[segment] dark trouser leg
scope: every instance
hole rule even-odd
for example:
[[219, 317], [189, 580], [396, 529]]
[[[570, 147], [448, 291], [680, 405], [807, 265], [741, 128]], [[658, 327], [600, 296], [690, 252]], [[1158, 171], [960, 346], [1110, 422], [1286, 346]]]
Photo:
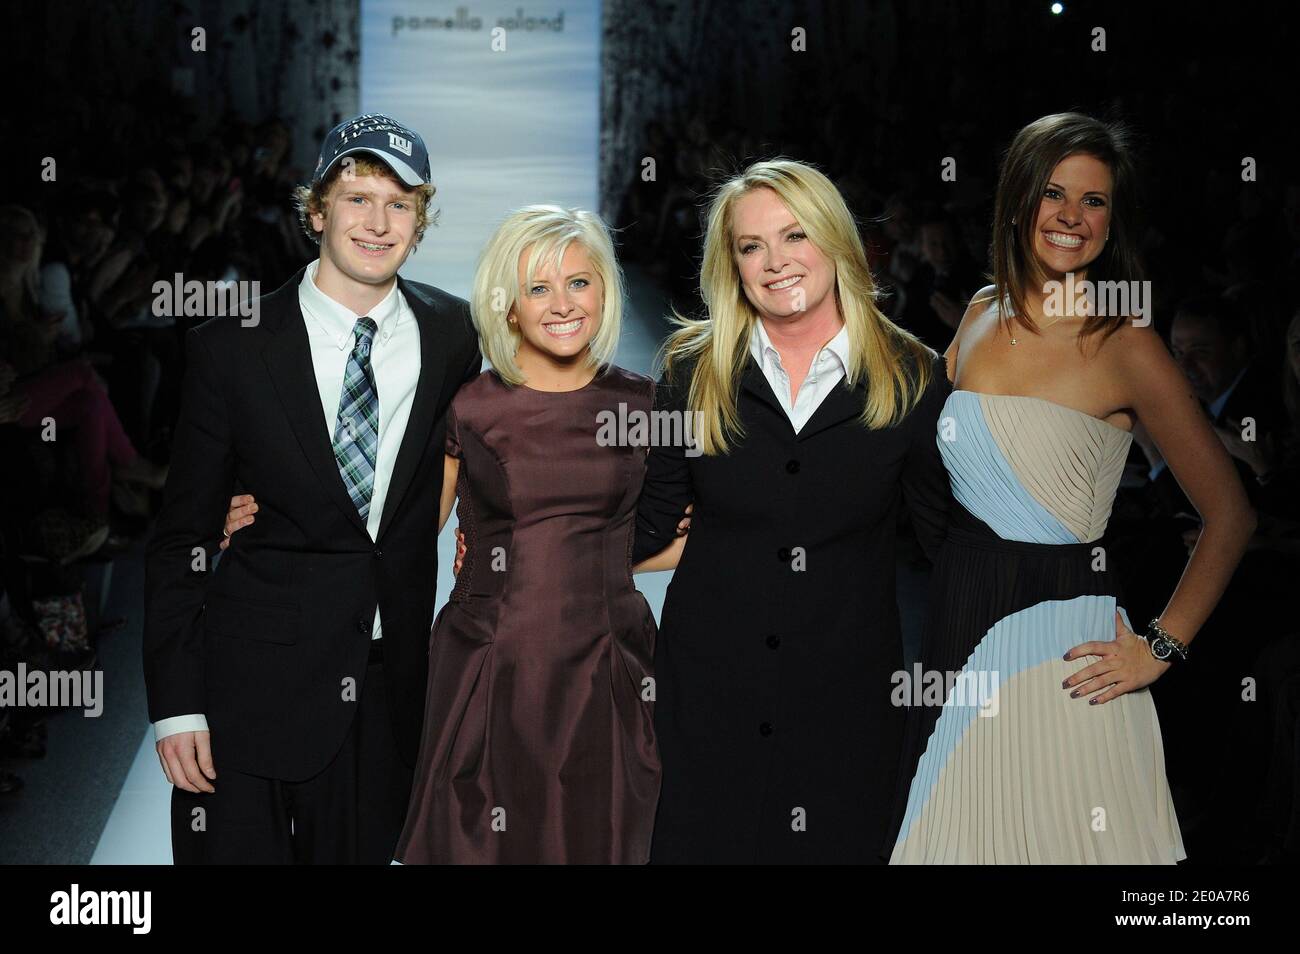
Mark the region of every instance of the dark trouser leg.
[[287, 784], [286, 790], [294, 823], [293, 848], [295, 862], [310, 864], [389, 864], [403, 825], [413, 779], [413, 769], [402, 761], [394, 740], [386, 700], [383, 662], [370, 662], [355, 718], [339, 753], [322, 773], [305, 782]]
[[219, 768], [213, 793], [192, 794], [173, 787], [171, 807], [173, 858], [176, 865], [220, 864], [287, 864], [293, 861], [290, 840], [290, 823], [282, 782]]
[[321, 773], [303, 782], [284, 782], [221, 769], [219, 753], [213, 753], [219, 767], [214, 794], [190, 794], [174, 787], [172, 799], [173, 855], [176, 864], [386, 864], [390, 862], [404, 823], [414, 772], [399, 756], [387, 708], [382, 661], [370, 662], [353, 722], [337, 755]]

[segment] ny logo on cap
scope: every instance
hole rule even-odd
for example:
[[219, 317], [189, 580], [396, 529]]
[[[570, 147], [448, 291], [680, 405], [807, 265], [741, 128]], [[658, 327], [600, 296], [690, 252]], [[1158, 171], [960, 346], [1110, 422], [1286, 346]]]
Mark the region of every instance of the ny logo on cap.
[[412, 144], [411, 140], [401, 137], [391, 132], [388, 133], [390, 147], [401, 152], [409, 158], [412, 154]]

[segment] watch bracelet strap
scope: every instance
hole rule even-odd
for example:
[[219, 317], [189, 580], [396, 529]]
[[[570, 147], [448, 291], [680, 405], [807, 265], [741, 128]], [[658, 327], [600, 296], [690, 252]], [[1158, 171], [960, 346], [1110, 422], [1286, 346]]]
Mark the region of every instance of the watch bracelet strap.
[[1188, 647], [1178, 639], [1174, 637], [1159, 625], [1158, 619], [1154, 618], [1148, 623], [1148, 642], [1150, 641], [1149, 637], [1153, 636], [1161, 638], [1165, 640], [1173, 646], [1177, 654], [1181, 659], [1186, 660], [1188, 653]]

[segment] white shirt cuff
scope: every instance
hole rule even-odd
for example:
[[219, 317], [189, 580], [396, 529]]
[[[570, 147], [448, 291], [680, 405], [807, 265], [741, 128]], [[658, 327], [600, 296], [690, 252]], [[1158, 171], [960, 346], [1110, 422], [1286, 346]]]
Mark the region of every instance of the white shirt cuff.
[[184, 732], [210, 731], [204, 714], [188, 714], [164, 719], [154, 724], [156, 742], [168, 736]]

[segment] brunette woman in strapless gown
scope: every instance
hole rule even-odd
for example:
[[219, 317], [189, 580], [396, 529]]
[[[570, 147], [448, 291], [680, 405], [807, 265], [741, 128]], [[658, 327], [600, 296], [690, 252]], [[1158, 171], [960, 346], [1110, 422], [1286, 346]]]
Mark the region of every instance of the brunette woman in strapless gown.
[[[1254, 516], [1230, 461], [1161, 340], [1133, 308], [1116, 312], [1099, 299], [1053, 300], [1053, 280], [1138, 282], [1131, 204], [1133, 169], [1122, 131], [1077, 113], [1040, 118], [1017, 135], [1005, 161], [995, 208], [993, 255], [996, 284], [976, 295], [945, 358], [956, 389], [947, 398], [936, 437], [955, 495], [948, 536], [937, 560], [921, 658], [927, 674], [954, 674], [941, 706], [914, 706], [909, 713], [903, 792], [892, 863], [1174, 863], [1186, 857], [1165, 773], [1160, 724], [1147, 686], [1179, 660], [1222, 593], [1254, 527]], [[1204, 520], [1204, 531], [1180, 583], [1154, 627], [1140, 638], [1125, 610], [1120, 579], [1101, 542], [1135, 427], [1146, 426]]]

